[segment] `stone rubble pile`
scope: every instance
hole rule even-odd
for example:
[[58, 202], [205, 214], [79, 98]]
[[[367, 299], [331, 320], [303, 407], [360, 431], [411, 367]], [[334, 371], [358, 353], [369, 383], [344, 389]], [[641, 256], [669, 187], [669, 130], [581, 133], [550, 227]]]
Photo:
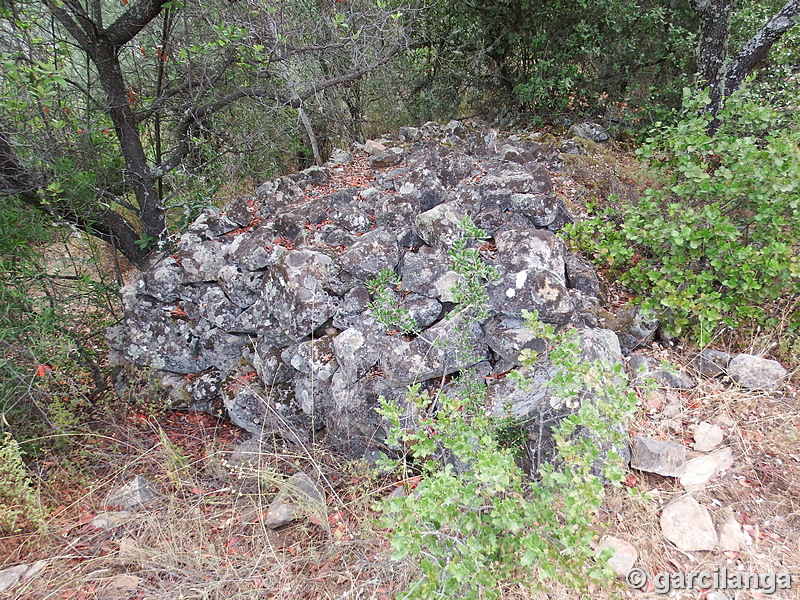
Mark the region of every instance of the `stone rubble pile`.
[[[455, 121], [443, 127], [434, 123], [401, 129], [399, 137], [361, 145], [362, 159], [338, 150], [327, 164], [263, 183], [252, 198], [238, 198], [221, 211], [208, 208], [178, 241], [173, 253], [160, 256], [138, 281], [121, 289], [125, 319], [107, 332], [119, 363], [154, 369], [183, 405], [207, 411], [221, 400], [231, 421], [258, 436], [276, 435], [296, 444], [322, 437], [353, 457], [383, 449], [384, 425], [375, 409], [379, 395], [403, 403], [409, 384], [420, 383], [426, 389], [448, 388], [455, 373], [486, 383], [495, 411], [509, 410], [528, 424], [533, 448], [543, 419], [549, 423], [570, 411], [548, 392], [554, 369], [543, 359], [527, 373], [536, 384], [523, 391], [503, 375], [518, 365], [521, 350], [542, 346], [524, 326], [523, 310], [536, 310], [544, 322], [578, 327], [585, 357], [613, 362], [651, 338], [658, 324], [633, 314], [615, 320], [631, 325], [616, 332], [602, 327], [613, 315], [604, 309], [600, 283], [591, 266], [568, 250], [557, 232], [574, 218], [554, 189], [551, 174], [563, 169], [560, 147], [528, 137], [487, 134]], [[478, 323], [459, 318], [453, 292], [461, 276], [455, 271], [450, 252], [463, 235], [461, 223], [468, 216], [490, 239], [473, 243], [486, 263], [496, 268], [500, 278], [488, 285], [488, 316]], [[368, 283], [388, 268], [402, 281], [390, 292], [415, 323], [419, 335], [408, 336], [377, 320]], [[359, 186], [335, 187], [349, 170], [368, 163], [369, 176]], [[467, 343], [470, 353], [457, 350]]]
[[[556, 231], [573, 218], [554, 190], [550, 172], [562, 169], [560, 148], [515, 136], [505, 140], [452, 122], [445, 127], [430, 123], [421, 128], [402, 128], [400, 138], [362, 145], [374, 177], [368, 186], [341, 188], [317, 197], [312, 192], [354, 164], [353, 156], [339, 150], [328, 164], [266, 182], [258, 188], [256, 198], [235, 200], [222, 211], [207, 209], [178, 242], [174, 254], [161, 256], [139, 281], [122, 289], [125, 320], [108, 334], [120, 362], [154, 368], [182, 394], [184, 404], [207, 409], [220, 396], [232, 421], [256, 435], [275, 434], [301, 443], [322, 432], [341, 449], [355, 456], [382, 445], [382, 421], [373, 409], [379, 396], [403, 402], [409, 384], [420, 383], [429, 389], [447, 385], [451, 375], [461, 372], [488, 383], [491, 396], [524, 419], [560, 409], [546, 391], [553, 369], [543, 364], [534, 378], [540, 385], [523, 393], [498, 375], [517, 365], [520, 351], [538, 344], [523, 325], [522, 310], [537, 310], [543, 321], [580, 326], [586, 353], [612, 362], [621, 360], [621, 348], [613, 331], [599, 329], [594, 311], [601, 303], [599, 281], [588, 263], [569, 253]], [[488, 317], [480, 324], [456, 318], [453, 291], [458, 281], [449, 252], [464, 233], [459, 224], [467, 216], [491, 237], [480, 249], [483, 259], [498, 270], [500, 278], [488, 286]], [[420, 335], [408, 337], [379, 322], [369, 304], [374, 301], [367, 284], [384, 269], [394, 270], [402, 282], [392, 293], [416, 323]], [[456, 350], [466, 332], [471, 358]]]

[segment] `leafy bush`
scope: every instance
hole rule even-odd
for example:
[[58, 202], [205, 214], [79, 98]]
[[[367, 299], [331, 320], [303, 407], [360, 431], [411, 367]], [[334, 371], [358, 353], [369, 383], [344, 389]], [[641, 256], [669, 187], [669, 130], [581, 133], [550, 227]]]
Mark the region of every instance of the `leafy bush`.
[[[413, 557], [423, 573], [404, 594], [404, 598], [497, 598], [501, 584], [518, 580], [533, 584], [543, 577], [558, 580], [576, 589], [584, 589], [589, 582], [603, 579], [609, 575], [604, 559], [593, 547], [595, 518], [605, 492], [601, 479], [593, 470], [603, 451], [608, 462], [603, 475], [613, 482], [621, 481], [620, 463], [611, 448], [625, 440], [619, 425], [632, 413], [636, 396], [626, 391], [621, 365], [581, 362], [577, 337], [570, 331], [557, 334], [531, 314], [528, 324], [554, 344], [548, 357], [561, 371], [552, 384], [555, 393], [569, 403], [583, 399], [581, 407], [552, 430], [559, 455], [558, 467], [543, 463], [536, 481], [529, 481], [514, 459], [520, 448], [506, 447], [500, 442], [509, 420], [494, 418], [483, 405], [484, 395], [474, 388], [459, 397], [423, 392], [419, 385], [411, 386], [408, 397], [419, 417], [414, 427], [405, 427], [403, 409], [381, 398], [381, 413], [390, 424], [388, 444], [407, 448], [409, 461], [423, 475], [412, 496], [391, 499], [383, 503], [386, 524], [392, 528], [393, 558]], [[524, 362], [532, 365], [540, 357], [526, 352]]]
[[401, 283], [400, 277], [392, 269], [386, 268], [381, 270], [378, 276], [367, 282], [368, 289], [374, 300], [369, 305], [370, 309], [380, 323], [391, 329], [395, 328], [406, 334], [417, 335], [420, 331], [419, 326], [406, 307], [400, 305], [397, 296], [393, 290], [398, 288]]
[[771, 323], [765, 306], [786, 294], [800, 293], [797, 247], [800, 230], [800, 130], [783, 114], [746, 100], [744, 92], [731, 98], [719, 116], [722, 125], [714, 135], [708, 132], [709, 117], [702, 109], [710, 102], [706, 93], [693, 94], [686, 89], [682, 119], [673, 125], [660, 126], [638, 153], [652, 164], [656, 176], [665, 182], [664, 188], [648, 189], [637, 202], [623, 202], [619, 209], [590, 207], [590, 218], [571, 227], [572, 240], [598, 264], [609, 268], [609, 274], [638, 294], [644, 306], [662, 315], [675, 333], [693, 333], [703, 345], [720, 325], [736, 326], [751, 320], [764, 324]]
[[22, 453], [17, 442], [7, 433], [0, 441], [0, 532], [12, 533], [18, 531], [25, 521], [36, 524], [40, 524], [42, 520], [42, 515], [36, 494], [33, 488], [22, 458]]
[[459, 228], [462, 232], [462, 236], [454, 243], [449, 251], [453, 271], [460, 276], [457, 280], [453, 289], [453, 300], [460, 305], [460, 313], [469, 314], [471, 319], [478, 321], [485, 319], [487, 315], [486, 306], [488, 300], [487, 283], [491, 283], [499, 279], [499, 272], [497, 268], [489, 265], [484, 261], [479, 250], [473, 246], [489, 239], [487, 232], [476, 226], [469, 216], [465, 216], [458, 224]]
[[[103, 381], [94, 357], [97, 346], [96, 337], [108, 323], [115, 300], [111, 283], [105, 281], [94, 248], [69, 235], [71, 231], [48, 226], [43, 217], [13, 201], [7, 201], [0, 209], [0, 371], [0, 436], [9, 431], [26, 452], [33, 453], [46, 442], [52, 445], [64, 444], [68, 438], [53, 433], [64, 434], [80, 425], [91, 407], [91, 400], [98, 400]], [[80, 243], [85, 254], [75, 252]]]

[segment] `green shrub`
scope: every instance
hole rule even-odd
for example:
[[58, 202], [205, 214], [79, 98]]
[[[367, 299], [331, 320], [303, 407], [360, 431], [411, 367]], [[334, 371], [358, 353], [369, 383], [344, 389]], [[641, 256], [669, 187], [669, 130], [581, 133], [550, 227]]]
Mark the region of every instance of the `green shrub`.
[[22, 458], [22, 453], [17, 442], [7, 433], [0, 441], [0, 532], [11, 533], [18, 531], [26, 524], [40, 525], [42, 521], [42, 514], [36, 493], [32, 485]]
[[650, 164], [665, 186], [647, 190], [637, 202], [622, 202], [619, 209], [590, 207], [590, 218], [571, 227], [571, 238], [579, 249], [593, 256], [596, 263], [609, 268], [609, 275], [638, 294], [644, 306], [657, 312], [674, 333], [691, 333], [703, 345], [722, 324], [734, 327], [750, 320], [769, 326], [769, 302], [800, 291], [800, 267], [796, 253], [800, 231], [800, 130], [784, 114], [746, 100], [746, 91], [733, 96], [720, 114], [721, 126], [715, 134], [708, 133], [710, 118], [703, 110], [709, 101], [706, 93], [693, 94], [685, 89], [683, 117], [673, 125], [662, 126], [648, 138], [638, 154]]
[[386, 268], [381, 270], [378, 276], [368, 281], [367, 287], [374, 300], [368, 306], [378, 321], [390, 329], [397, 329], [405, 334], [416, 335], [420, 332], [418, 324], [407, 308], [401, 305], [394, 290], [398, 290], [401, 283], [400, 277], [392, 269]]
[[[95, 358], [98, 338], [111, 316], [111, 308], [116, 302], [111, 284], [103, 272], [100, 259], [88, 241], [70, 237], [69, 230], [53, 228], [40, 215], [9, 199], [0, 209], [0, 436], [9, 431], [27, 453], [35, 454], [43, 444], [57, 446], [68, 442], [64, 434], [79, 427], [92, 407], [91, 402], [99, 400], [104, 382]], [[76, 252], [79, 243], [86, 254]]]
[[[412, 495], [383, 502], [384, 523], [392, 529], [393, 558], [413, 557], [422, 574], [406, 591], [403, 598], [497, 598], [502, 584], [517, 581], [535, 585], [543, 578], [556, 579], [578, 590], [610, 575], [603, 556], [594, 549], [596, 515], [605, 493], [601, 479], [593, 470], [602, 452], [608, 461], [603, 475], [613, 482], [620, 482], [622, 473], [618, 459], [609, 448], [623, 442], [624, 434], [619, 427], [632, 412], [636, 397], [626, 391], [620, 365], [582, 362], [575, 332], [556, 333], [530, 314], [529, 323], [541, 336], [549, 338], [554, 346], [548, 357], [561, 371], [553, 382], [554, 392], [569, 403], [585, 397], [577, 412], [563, 420], [553, 431], [559, 458], [558, 467], [543, 463], [535, 481], [530, 481], [514, 460], [520, 449], [502, 445], [509, 419], [495, 419], [484, 407], [484, 394], [474, 388], [463, 396], [431, 395], [417, 385], [410, 388], [408, 398], [419, 417], [413, 427], [407, 427], [402, 408], [381, 398], [381, 413], [389, 424], [389, 445], [407, 449], [411, 467], [420, 470], [422, 477]], [[523, 360], [530, 365], [540, 357], [527, 352]]]

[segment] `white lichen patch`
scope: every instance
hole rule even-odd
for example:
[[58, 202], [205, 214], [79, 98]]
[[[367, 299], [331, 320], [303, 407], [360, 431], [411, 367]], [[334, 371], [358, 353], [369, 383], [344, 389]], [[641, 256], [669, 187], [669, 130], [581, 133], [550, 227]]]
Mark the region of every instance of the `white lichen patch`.
[[537, 290], [539, 297], [545, 301], [552, 302], [556, 302], [559, 298], [562, 292], [560, 287], [551, 285], [551, 280], [545, 277], [542, 281], [543, 285]]

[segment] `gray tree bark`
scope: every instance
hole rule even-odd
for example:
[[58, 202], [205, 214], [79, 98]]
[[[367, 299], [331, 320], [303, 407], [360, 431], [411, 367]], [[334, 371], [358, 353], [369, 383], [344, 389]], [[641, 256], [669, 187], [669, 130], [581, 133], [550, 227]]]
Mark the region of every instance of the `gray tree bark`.
[[689, 0], [692, 8], [700, 19], [700, 40], [698, 46], [698, 75], [707, 86], [711, 102], [709, 109], [711, 115], [716, 116], [724, 105], [728, 97], [738, 89], [757, 64], [766, 57], [771, 47], [788, 31], [797, 24], [800, 14], [800, 0], [788, 0], [782, 8], [732, 56], [729, 47], [730, 27], [731, 17], [734, 7], [734, 0]]

